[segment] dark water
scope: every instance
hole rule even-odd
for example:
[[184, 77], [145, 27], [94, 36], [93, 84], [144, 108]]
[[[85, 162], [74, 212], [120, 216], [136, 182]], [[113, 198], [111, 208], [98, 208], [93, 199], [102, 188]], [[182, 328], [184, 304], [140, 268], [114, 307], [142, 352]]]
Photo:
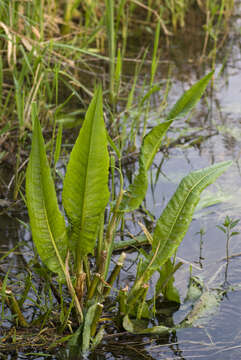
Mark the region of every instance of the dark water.
[[[215, 86], [202, 100], [188, 122], [178, 121], [168, 135], [172, 139], [183, 133], [183, 139], [177, 147], [170, 149], [166, 155], [156, 185], [154, 180], [163, 157], [162, 152], [157, 156], [150, 177], [150, 186], [146, 200], [146, 208], [157, 218], [175, 190], [180, 179], [190, 171], [224, 160], [234, 160], [232, 167], [212, 186], [203, 194], [201, 205], [210, 200], [214, 205], [197, 211], [190, 228], [176, 255], [186, 262], [176, 275], [176, 284], [183, 301], [187, 292], [190, 264], [194, 275], [199, 276], [203, 281], [208, 291], [226, 287], [227, 290], [216, 310], [208, 320], [197, 327], [186, 329], [180, 329], [170, 335], [147, 337], [134, 336], [106, 337], [103, 345], [90, 355], [89, 359], [172, 359], [203, 359], [228, 360], [241, 358], [241, 234], [231, 239], [229, 251], [232, 256], [227, 267], [225, 258], [226, 244], [225, 235], [215, 226], [222, 224], [226, 215], [235, 220], [241, 218], [241, 127], [240, 123], [241, 113], [241, 59], [240, 48], [241, 18], [239, 18], [241, 7], [236, 4], [236, 15], [228, 43], [220, 51], [217, 58]], [[189, 36], [189, 41], [183, 43], [178, 42], [169, 50], [169, 61], [173, 66], [173, 84], [169, 96], [170, 105], [193, 83], [208, 71], [208, 66], [195, 66], [201, 51], [197, 46], [194, 38]], [[4, 208], [0, 217], [0, 258], [20, 241], [29, 241], [29, 235], [16, 219], [18, 215], [11, 213], [4, 213]], [[159, 99], [163, 96], [162, 92], [153, 96], [151, 116], [148, 124], [152, 126], [160, 121], [159, 110]], [[182, 308], [172, 316], [174, 324], [180, 322], [186, 310]], [[202, 136], [196, 146], [191, 146], [185, 136], [193, 132], [195, 140]], [[24, 264], [12, 254], [9, 261], [13, 267], [20, 268]], [[45, 357], [20, 354], [13, 359], [42, 359]], [[165, 77], [164, 70], [168, 66], [160, 64], [160, 81]], [[200, 260], [200, 229], [204, 230]], [[60, 359], [68, 358], [68, 353], [53, 356], [53, 358]], [[235, 231], [241, 231], [241, 222], [235, 227]], [[6, 268], [6, 259], [2, 265]], [[31, 253], [25, 257], [30, 259]]]

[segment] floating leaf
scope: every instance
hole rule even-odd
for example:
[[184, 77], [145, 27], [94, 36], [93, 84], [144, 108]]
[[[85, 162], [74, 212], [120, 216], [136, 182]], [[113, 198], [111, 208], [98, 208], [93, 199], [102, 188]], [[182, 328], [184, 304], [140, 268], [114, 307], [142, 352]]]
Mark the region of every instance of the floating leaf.
[[206, 291], [205, 291], [195, 303], [192, 310], [180, 324], [179, 327], [183, 327], [198, 326], [202, 325], [208, 321], [210, 317], [211, 316], [212, 316], [218, 311], [220, 303], [222, 299], [222, 297], [220, 293], [215, 290], [212, 291], [210, 290]]
[[125, 315], [124, 319], [123, 320], [123, 326], [125, 330], [131, 333], [136, 334], [161, 334], [166, 333], [172, 330], [172, 329], [165, 326], [159, 325], [161, 326], [156, 326], [149, 328], [146, 327], [147, 325], [146, 321], [132, 320], [130, 319], [128, 315]]

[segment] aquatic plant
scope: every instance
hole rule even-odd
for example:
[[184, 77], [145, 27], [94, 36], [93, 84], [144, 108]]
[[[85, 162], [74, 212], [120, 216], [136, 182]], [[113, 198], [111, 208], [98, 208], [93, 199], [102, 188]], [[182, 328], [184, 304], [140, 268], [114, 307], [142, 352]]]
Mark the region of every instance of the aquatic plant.
[[217, 229], [218, 227], [226, 236], [226, 263], [225, 276], [225, 280], [224, 282], [225, 288], [228, 284], [228, 270], [229, 262], [230, 258], [229, 253], [230, 240], [235, 236], [239, 235], [241, 233], [238, 231], [233, 231], [235, 227], [236, 227], [240, 220], [240, 219], [233, 220], [235, 219], [233, 219], [228, 216], [226, 216], [224, 222], [223, 221], [222, 225], [217, 225]]
[[[76, 337], [83, 353], [100, 341], [104, 330], [98, 326], [106, 299], [110, 292], [125, 260], [125, 253], [121, 254], [115, 267], [110, 274], [110, 264], [113, 251], [116, 246], [115, 239], [116, 232], [126, 213], [135, 211], [144, 200], [148, 185], [148, 171], [167, 131], [174, 120], [184, 116], [192, 109], [202, 95], [213, 74], [212, 71], [189, 89], [172, 108], [165, 121], [156, 126], [143, 138], [139, 158], [139, 170], [129, 188], [124, 191], [122, 171], [118, 169], [120, 180], [120, 188], [119, 193], [108, 206], [110, 194], [108, 189], [109, 169], [108, 140], [110, 145], [119, 154], [117, 147], [107, 134], [104, 122], [102, 104], [102, 91], [100, 85], [96, 90], [78, 137], [70, 155], [63, 184], [62, 201], [68, 224], [59, 208], [53, 179], [45, 150], [44, 141], [35, 105], [32, 109], [33, 130], [32, 147], [26, 175], [26, 197], [33, 239], [40, 258], [49, 270], [57, 275], [67, 287], [74, 303], [79, 325]], [[201, 192], [229, 167], [231, 162], [227, 161], [190, 173], [183, 179], [155, 225], [153, 235], [142, 226], [151, 248], [149, 253], [141, 249], [134, 283], [129, 288], [119, 289], [116, 299], [119, 304], [119, 319], [126, 330], [136, 333], [135, 320], [151, 317], [155, 312], [155, 298], [161, 293], [175, 301], [179, 301], [173, 286], [174, 274], [180, 266], [171, 260], [188, 229], [195, 208], [199, 200]], [[147, 301], [149, 282], [155, 272], [160, 274], [161, 280], [157, 281], [154, 299]], [[146, 333], [167, 331], [166, 327], [161, 325], [151, 329], [143, 328], [137, 333]], [[94, 257], [95, 269], [89, 263]], [[107, 222], [103, 221], [106, 213]], [[115, 166], [112, 160], [111, 167]]]

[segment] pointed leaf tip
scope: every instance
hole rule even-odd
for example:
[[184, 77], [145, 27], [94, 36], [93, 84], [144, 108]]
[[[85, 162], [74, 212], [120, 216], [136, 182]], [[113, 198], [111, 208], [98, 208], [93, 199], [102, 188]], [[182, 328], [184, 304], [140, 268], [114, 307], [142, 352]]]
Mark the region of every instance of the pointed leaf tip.
[[31, 152], [26, 174], [26, 197], [29, 216], [33, 239], [39, 255], [44, 264], [52, 271], [57, 273], [63, 278], [63, 266], [67, 250], [67, 244], [65, 223], [64, 218], [58, 207], [58, 203], [53, 180], [45, 151], [45, 147], [40, 124], [35, 112], [33, 112], [33, 132]]
[[63, 187], [63, 202], [64, 208], [71, 226], [71, 245], [75, 250], [83, 255], [93, 252], [95, 245], [98, 228], [100, 220], [100, 216], [108, 202], [109, 198], [108, 182], [109, 158], [107, 147], [107, 138], [103, 115], [102, 94], [101, 86], [97, 86], [95, 93], [87, 111], [84, 122], [70, 156]]
[[172, 120], [180, 118], [185, 116], [191, 111], [202, 96], [206, 88], [214, 73], [214, 71], [212, 71], [209, 73], [200, 80], [197, 82], [188, 90], [183, 94], [173, 107], [169, 113], [166, 119], [167, 120]]

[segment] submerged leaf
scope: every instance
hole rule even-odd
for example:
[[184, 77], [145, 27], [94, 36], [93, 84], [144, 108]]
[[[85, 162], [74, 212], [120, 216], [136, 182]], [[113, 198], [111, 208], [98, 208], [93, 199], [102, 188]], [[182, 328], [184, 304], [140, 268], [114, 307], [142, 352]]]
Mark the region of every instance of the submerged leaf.
[[184, 300], [184, 303], [194, 302], [195, 301], [199, 298], [200, 298], [202, 294], [204, 291], [204, 284], [203, 280], [196, 276], [191, 276], [189, 280], [188, 289], [186, 296]]
[[52, 271], [62, 276], [63, 264], [65, 260], [67, 249], [67, 245], [66, 230], [64, 218], [59, 209], [53, 180], [45, 151], [44, 142], [39, 122], [35, 117], [31, 152], [26, 175], [26, 194], [27, 204], [33, 238], [36, 247], [39, 255], [44, 264]]
[[125, 330], [133, 334], [161, 334], [166, 333], [172, 330], [172, 329], [165, 326], [159, 325], [161, 326], [156, 326], [148, 328], [147, 327], [147, 322], [145, 321], [135, 320], [131, 320], [128, 315], [125, 315], [124, 319], [123, 320], [123, 326]]
[[106, 132], [103, 115], [102, 102], [102, 92], [100, 86], [96, 92], [87, 112], [84, 123], [71, 153], [64, 182], [63, 193], [63, 205], [71, 225], [71, 245], [75, 248], [77, 252], [83, 255], [93, 252], [101, 214], [104, 210], [108, 202], [109, 197], [108, 182], [109, 156], [108, 156]]
[[222, 297], [220, 293], [219, 293], [215, 290], [213, 291], [209, 290], [204, 292], [201, 296], [195, 303], [192, 310], [190, 312], [182, 322], [180, 323], [179, 327], [199, 326], [205, 323], [209, 320], [210, 316], [212, 316], [218, 311], [220, 303], [222, 299]]

